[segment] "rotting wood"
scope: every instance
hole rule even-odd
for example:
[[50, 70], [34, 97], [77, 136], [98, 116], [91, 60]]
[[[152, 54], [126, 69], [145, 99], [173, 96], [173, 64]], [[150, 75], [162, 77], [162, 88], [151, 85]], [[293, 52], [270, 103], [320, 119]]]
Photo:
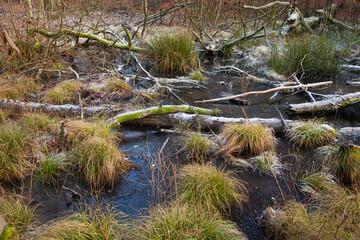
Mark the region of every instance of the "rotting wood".
[[[31, 102], [24, 102], [4, 99], [0, 100], [0, 108], [5, 109], [13, 109], [20, 112], [29, 111], [39, 111], [49, 113], [53, 113], [66, 116], [68, 115], [75, 116], [81, 116], [81, 107], [77, 105], [66, 104], [62, 105], [56, 105], [46, 104]], [[84, 116], [105, 115], [115, 115], [123, 110], [123, 109], [118, 110], [107, 107], [84, 107], [83, 111]]]
[[333, 111], [338, 110], [338, 109], [347, 107], [352, 104], [359, 102], [360, 102], [360, 92], [356, 92], [356, 93], [347, 94], [342, 96], [337, 97], [327, 100], [298, 104], [290, 104], [289, 109], [290, 107], [290, 112], [294, 114], [302, 114], [313, 113], [323, 111]]
[[106, 39], [100, 37], [94, 34], [88, 33], [79, 32], [71, 30], [62, 30], [58, 32], [55, 33], [46, 31], [42, 29], [33, 29], [30, 31], [37, 33], [38, 33], [44, 36], [52, 38], [57, 38], [63, 35], [68, 35], [78, 37], [86, 38], [97, 41], [99, 44], [124, 50], [130, 50], [136, 52], [143, 52], [146, 50], [145, 49], [128, 45], [117, 43], [117, 41], [110, 41]]
[[322, 82], [310, 84], [305, 84], [290, 86], [284, 86], [270, 89], [262, 91], [256, 91], [248, 92], [240, 94], [227, 97], [218, 98], [206, 100], [198, 101], [193, 102], [195, 103], [205, 103], [221, 101], [228, 100], [245, 97], [251, 95], [268, 94], [266, 93], [276, 92], [278, 91], [302, 88], [306, 89], [311, 87], [315, 87], [327, 85], [334, 83], [332, 81], [328, 81], [326, 82]]

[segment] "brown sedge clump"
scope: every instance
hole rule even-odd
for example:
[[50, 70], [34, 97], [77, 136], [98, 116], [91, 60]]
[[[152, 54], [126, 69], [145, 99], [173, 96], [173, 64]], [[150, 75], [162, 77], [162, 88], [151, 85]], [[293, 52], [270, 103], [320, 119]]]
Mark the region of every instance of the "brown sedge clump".
[[275, 147], [276, 141], [273, 131], [269, 128], [258, 123], [252, 123], [247, 122], [243, 123], [230, 123], [226, 124], [221, 128], [219, 136], [220, 140], [223, 145], [221, 151], [230, 155], [238, 156], [245, 155], [257, 155], [265, 151], [271, 150]]

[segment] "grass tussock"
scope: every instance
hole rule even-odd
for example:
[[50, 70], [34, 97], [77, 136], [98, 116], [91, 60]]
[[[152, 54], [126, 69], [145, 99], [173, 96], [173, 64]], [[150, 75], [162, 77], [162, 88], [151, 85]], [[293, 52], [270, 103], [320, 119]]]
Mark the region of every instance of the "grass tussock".
[[323, 146], [332, 142], [336, 134], [334, 128], [326, 124], [319, 120], [309, 120], [307, 121], [298, 121], [289, 125], [286, 130], [286, 134], [287, 136], [293, 144], [299, 147], [309, 148], [310, 149], [318, 147]]
[[66, 172], [69, 165], [69, 157], [64, 153], [51, 153], [49, 154], [40, 154], [38, 158], [38, 164], [34, 173], [34, 177], [36, 182], [46, 185], [56, 186], [58, 184], [62, 174]]
[[259, 123], [249, 123], [247, 122], [242, 124], [237, 123], [233, 123], [225, 124], [222, 128], [219, 135], [220, 139], [223, 144], [222, 150], [221, 151], [231, 155], [237, 156], [246, 155], [257, 155], [265, 151], [271, 150], [275, 147], [276, 141], [273, 131], [269, 128], [264, 126]]
[[260, 155], [250, 159], [250, 160], [255, 168], [259, 169], [259, 171], [264, 173], [271, 174], [279, 174], [281, 169], [285, 167], [281, 164], [281, 163], [279, 158], [276, 156], [276, 152], [272, 151], [267, 151], [260, 154]]
[[102, 138], [106, 138], [109, 142], [113, 142], [118, 139], [110, 132], [110, 126], [104, 122], [100, 121], [99, 121], [95, 123], [86, 122], [82, 120], [69, 120], [71, 121], [67, 121], [64, 125], [64, 130], [63, 137], [64, 135], [66, 141], [69, 146], [77, 145], [78, 144], [88, 137], [97, 136]]
[[193, 165], [188, 165], [182, 168], [178, 174], [177, 192], [179, 201], [183, 203], [194, 205], [204, 209], [210, 212], [218, 212], [227, 213], [233, 205], [242, 208], [242, 203], [247, 200], [247, 190], [244, 182], [237, 178], [230, 172], [226, 172], [222, 169], [218, 169], [210, 164], [206, 165], [192, 164]]
[[316, 172], [318, 173], [309, 172], [300, 177], [299, 183], [301, 192], [311, 195], [313, 195], [316, 197], [323, 192], [329, 192], [333, 189], [337, 187], [337, 182], [336, 184], [335, 178], [331, 173], [325, 172]]
[[186, 153], [186, 158], [191, 161], [194, 161], [203, 162], [210, 156], [210, 152], [214, 149], [214, 144], [212, 140], [207, 136], [204, 135], [200, 132], [191, 132], [187, 134], [182, 138], [184, 146], [183, 147]]
[[359, 227], [360, 221], [360, 198], [358, 193], [355, 193], [343, 188], [338, 187], [325, 194], [321, 194], [314, 206], [310, 207], [303, 204], [292, 201], [288, 202], [272, 221], [270, 223], [267, 230], [270, 235], [275, 239], [332, 239], [358, 239], [360, 236], [360, 231]]
[[46, 114], [38, 113], [25, 113], [20, 120], [20, 124], [24, 127], [29, 131], [34, 133], [43, 132], [47, 133], [51, 132], [53, 125], [55, 121]]
[[30, 205], [25, 199], [18, 195], [11, 195], [7, 194], [0, 197], [0, 214], [9, 225], [3, 230], [7, 233], [0, 236], [2, 237], [7, 234], [7, 238], [0, 238], [3, 239], [23, 239], [22, 236], [26, 234], [30, 230], [31, 230], [37, 218], [35, 211], [35, 207]]
[[18, 126], [13, 123], [8, 123], [1, 126], [0, 127], [0, 179], [9, 182], [13, 182], [24, 178], [31, 168], [32, 164], [29, 162], [28, 158], [31, 152], [31, 142], [28, 137], [26, 133], [22, 128]]
[[46, 91], [45, 94], [44, 98], [44, 102], [52, 104], [57, 104], [59, 105], [71, 103], [78, 102], [78, 92], [81, 92], [82, 84], [81, 84], [77, 81], [71, 80], [73, 81], [64, 81], [57, 84], [52, 88]]
[[126, 225], [121, 222], [121, 213], [111, 209], [108, 207], [104, 209], [89, 209], [75, 213], [63, 218], [55, 220], [50, 223], [40, 227], [36, 239], [41, 240], [61, 240], [66, 239], [87, 240], [91, 239], [96, 240], [126, 239], [120, 237], [128, 233], [126, 230]]
[[183, 30], [184, 31], [168, 32], [163, 32], [157, 35], [150, 39], [146, 46], [147, 51], [149, 56], [153, 57], [156, 62], [156, 66], [161, 72], [166, 73], [178, 73], [176, 72], [184, 73], [188, 72], [188, 68], [196, 68], [198, 64], [198, 59], [197, 54], [195, 50], [195, 44], [190, 32]]
[[203, 81], [205, 78], [201, 70], [202, 69], [198, 69], [198, 70], [191, 72], [190, 77], [192, 80]]
[[105, 91], [111, 93], [119, 93], [124, 97], [130, 97], [131, 95], [131, 93], [127, 90], [130, 90], [130, 87], [128, 83], [124, 80], [120, 78], [116, 77], [112, 77], [108, 79], [107, 78], [104, 88]]
[[144, 218], [144, 223], [137, 229], [136, 233], [137, 237], [135, 239], [145, 240], [146, 239], [165, 239], [170, 240], [189, 239], [239, 240], [246, 239], [243, 233], [237, 228], [235, 224], [230, 221], [223, 219], [218, 213], [208, 213], [203, 209], [175, 203], [165, 207], [159, 206], [151, 210], [149, 216]]
[[353, 184], [360, 182], [360, 147], [355, 145], [348, 145], [344, 143], [336, 144], [323, 147], [317, 149], [316, 154], [317, 158], [321, 161], [321, 163], [324, 168], [328, 168], [341, 179], [344, 183], [348, 183]]
[[22, 100], [22, 101], [26, 100], [33, 94], [41, 90], [40, 86], [33, 78], [22, 75], [17, 75], [19, 76], [10, 76], [0, 77], [0, 97], [1, 99], [5, 99]]
[[6, 110], [4, 110], [0, 109], [0, 124], [6, 123], [10, 117], [11, 113], [10, 111]]
[[328, 33], [325, 32], [318, 35], [306, 35], [305, 37], [292, 39], [282, 50], [277, 47], [272, 48], [269, 64], [275, 71], [286, 76], [289, 76], [296, 71], [302, 72], [302, 70], [306, 73], [313, 73], [334, 74], [340, 72], [340, 66], [343, 62], [349, 51], [349, 47], [342, 48], [338, 41]]
[[128, 163], [125, 159], [123, 153], [118, 150], [116, 145], [112, 142], [110, 142], [105, 138], [94, 136], [86, 139], [75, 147], [72, 150], [75, 162], [81, 174], [84, 178], [86, 183], [95, 189], [100, 189], [106, 186], [113, 187], [120, 179], [124, 175], [128, 168]]

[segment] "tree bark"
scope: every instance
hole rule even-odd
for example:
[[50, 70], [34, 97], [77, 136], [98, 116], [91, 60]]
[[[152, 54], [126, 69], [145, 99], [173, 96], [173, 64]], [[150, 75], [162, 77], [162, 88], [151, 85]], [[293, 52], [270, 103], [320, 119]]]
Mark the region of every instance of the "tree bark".
[[347, 94], [342, 96], [333, 98], [333, 99], [314, 102], [305, 103], [299, 104], [290, 104], [290, 112], [294, 114], [302, 114], [313, 113], [323, 111], [332, 111], [347, 107], [352, 104], [356, 103], [360, 101], [360, 92], [356, 92], [356, 93]]
[[[46, 104], [31, 102], [25, 102], [3, 99], [5, 100], [0, 100], [0, 108], [7, 109], [13, 109], [20, 112], [29, 111], [40, 111], [48, 113], [53, 113], [65, 116], [71, 115], [72, 116], [81, 116], [81, 107], [77, 105], [66, 104], [64, 105], [56, 105]], [[108, 115], [112, 116], [123, 110], [116, 110], [105, 107], [84, 107], [84, 116], [104, 115]]]

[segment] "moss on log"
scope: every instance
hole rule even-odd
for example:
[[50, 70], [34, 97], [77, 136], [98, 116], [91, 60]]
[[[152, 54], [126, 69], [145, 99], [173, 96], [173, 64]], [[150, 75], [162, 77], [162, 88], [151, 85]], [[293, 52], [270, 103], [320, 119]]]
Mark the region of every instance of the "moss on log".
[[119, 124], [125, 122], [153, 115], [162, 115], [170, 113], [182, 112], [187, 113], [192, 113], [192, 114], [196, 113], [202, 115], [210, 115], [215, 113], [213, 110], [185, 105], [163, 105], [165, 106], [155, 107], [150, 107], [150, 108], [133, 111], [120, 114], [110, 119], [111, 122], [112, 120], [112, 125], [110, 126], [114, 127]]

